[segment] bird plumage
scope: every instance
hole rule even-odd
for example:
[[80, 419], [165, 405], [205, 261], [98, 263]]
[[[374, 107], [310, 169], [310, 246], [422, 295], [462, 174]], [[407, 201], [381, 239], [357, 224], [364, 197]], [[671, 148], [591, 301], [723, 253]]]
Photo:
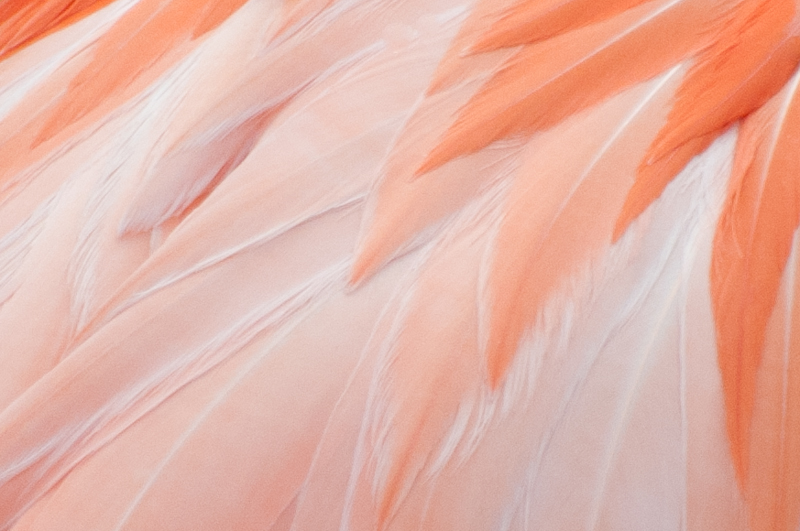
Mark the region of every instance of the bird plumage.
[[800, 522], [800, 426], [796, 344], [798, 187], [800, 22], [794, 0], [228, 0], [4, 1], [0, 12], [0, 530], [253, 529], [292, 530], [599, 529], [796, 530]]

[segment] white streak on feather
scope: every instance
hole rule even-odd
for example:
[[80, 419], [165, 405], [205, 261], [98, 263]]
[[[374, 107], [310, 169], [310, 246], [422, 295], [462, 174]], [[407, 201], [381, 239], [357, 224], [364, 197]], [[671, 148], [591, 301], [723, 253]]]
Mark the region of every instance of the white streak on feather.
[[[536, 386], [536, 381], [544, 354], [553, 349], [557, 351], [567, 344], [574, 325], [576, 309], [569, 301], [570, 297], [557, 292], [545, 306], [546, 310], [540, 313], [535, 326], [524, 335], [499, 395], [487, 389], [483, 389], [481, 402], [475, 405], [477, 417], [468, 434], [463, 432], [463, 447], [458, 459], [463, 462], [475, 452], [488, 429], [497, 421], [508, 416], [517, 407], [531, 400]], [[630, 111], [586, 166], [561, 204], [559, 213], [592, 171], [636, 119], [671, 81], [684, 70], [684, 65], [677, 65], [654, 82], [652, 87]], [[488, 303], [487, 292], [488, 274], [492, 251], [491, 245], [487, 250], [480, 276], [479, 289], [479, 339], [482, 346], [488, 341], [487, 321]], [[578, 290], [575, 277], [565, 281], [567, 293]], [[454, 434], [450, 433], [446, 439], [451, 440]], [[495, 420], [496, 412], [501, 415]], [[543, 334], [542, 330], [549, 331]]]
[[32, 214], [11, 231], [0, 239], [0, 307], [11, 297], [22, 281], [21, 276], [25, 259], [45, 225], [47, 220], [60, 196], [57, 192], [38, 206]]
[[125, 192], [126, 182], [137, 178], [141, 160], [153, 146], [153, 131], [158, 129], [158, 123], [168, 123], [172, 101], [182, 92], [182, 84], [188, 81], [191, 70], [196, 65], [196, 56], [191, 56], [171, 70], [167, 76], [152, 86], [138, 101], [139, 112], [134, 115], [106, 151], [96, 156], [96, 161], [78, 170], [76, 176], [97, 174], [97, 182], [84, 208], [85, 221], [79, 233], [69, 268], [69, 277], [73, 286], [72, 297], [73, 334], [80, 333], [91, 320], [100, 301], [96, 300], [95, 286], [97, 274], [98, 262], [103, 255], [104, 230], [121, 193]]
[[[326, 300], [344, 286], [349, 263], [341, 262], [323, 271], [299, 290], [296, 295], [302, 302], [302, 311], [282, 316], [283, 325], [280, 330], [263, 349], [261, 353], [245, 364], [207, 405], [191, 425], [178, 439], [131, 502], [113, 531], [121, 531], [145, 496], [172, 459], [177, 456], [180, 450], [190, 438], [204, 423], [214, 410], [224, 402], [238, 385], [267, 358], [272, 351], [315, 309], [323, 305]], [[265, 329], [276, 324], [270, 320], [266, 320], [263, 311], [254, 311], [246, 319], [246, 333], [236, 341], [230, 355], [243, 348]], [[230, 349], [230, 342], [226, 337], [210, 349]]]
[[[204, 191], [226, 166], [228, 174], [242, 163], [258, 142], [259, 138], [253, 138], [244, 143], [237, 143], [230, 153], [213, 161], [201, 160], [207, 164], [201, 169], [191, 167], [199, 153], [224, 143], [241, 128], [267, 110], [277, 107], [303, 91], [328, 82], [330, 78], [342, 72], [357, 68], [359, 64], [374, 58], [386, 49], [383, 42], [376, 42], [336, 62], [320, 74], [285, 93], [254, 104], [239, 115], [231, 117], [209, 129], [201, 131], [181, 142], [152, 164], [145, 176], [146, 181], [152, 180], [157, 187], [163, 179], [175, 179], [179, 187], [166, 198], [168, 202], [148, 203], [141, 204], [135, 199], [134, 204], [121, 221], [118, 229], [120, 234], [149, 230], [181, 212]], [[344, 90], [341, 84], [334, 84], [305, 107], [317, 102], [324, 96], [337, 90]], [[164, 167], [165, 162], [177, 161], [177, 168]]]
[[[44, 492], [59, 481], [67, 471], [79, 461], [111, 441], [126, 428], [180, 388], [198, 378], [245, 346], [264, 330], [271, 327], [280, 327], [279, 337], [285, 334], [314, 308], [332, 294], [343, 289], [350, 261], [345, 260], [332, 265], [277, 299], [268, 301], [248, 313], [227, 329], [219, 332], [201, 347], [177, 356], [158, 370], [118, 393], [116, 397], [97, 410], [83, 422], [64, 430], [65, 434], [43, 441], [0, 472], [0, 485], [33, 466], [41, 469], [36, 475], [40, 480], [49, 474], [50, 479], [43, 485], [36, 481], [31, 484], [30, 489]], [[34, 498], [18, 512], [17, 517], [24, 513], [38, 498]], [[135, 409], [137, 414], [134, 419], [127, 414]], [[66, 463], [57, 469], [59, 462]], [[109, 433], [109, 425], [114, 426]], [[112, 422], [125, 419], [116, 424]]]
[[[578, 317], [591, 307], [591, 301], [599, 295], [593, 292], [600, 286], [608, 285], [611, 278], [621, 275], [625, 270], [634, 242], [642, 238], [636, 234], [641, 230], [640, 226], [657, 213], [670, 209], [672, 198], [677, 194], [692, 196], [692, 207], [683, 214], [681, 222], [695, 228], [698, 221], [718, 211], [722, 201], [726, 179], [722, 178], [730, 168], [729, 164], [723, 166], [718, 172], [713, 169], [718, 162], [707, 162], [712, 159], [722, 160], [728, 157], [735, 134], [729, 132], [714, 144], [704, 156], [697, 159], [672, 183], [663, 196], [643, 218], [634, 223], [633, 229], [617, 243], [601, 264], [590, 267], [582, 280], [577, 283], [578, 291], [553, 302], [546, 307], [544, 314], [544, 324], [551, 320], [548, 314], [555, 316], [562, 315], [564, 310], [562, 305], [574, 305]], [[624, 307], [619, 310], [614, 320], [617, 324], [607, 331], [605, 339], [596, 342], [597, 346], [593, 353], [586, 353], [580, 369], [567, 389], [529, 467], [528, 493], [525, 503], [530, 505], [534, 492], [540, 488], [536, 480], [543, 462], [547, 455], [550, 442], [556, 433], [562, 418], [566, 415], [573, 401], [602, 351], [606, 348], [610, 339], [619, 333], [618, 329], [639, 313], [642, 305], [660, 276], [675, 249], [681, 248], [686, 232], [686, 227], [679, 225], [671, 229], [666, 242], [660, 245], [661, 253], [650, 267], [652, 274], [643, 280], [626, 300]], [[564, 352], [571, 347], [563, 343], [563, 334], [551, 326], [537, 329], [537, 334], [554, 338], [561, 336], [562, 340], [556, 340], [547, 347], [550, 352]], [[699, 175], [705, 172], [706, 188], [699, 194], [693, 190]], [[590, 522], [597, 520], [599, 513], [598, 499], [595, 503]], [[690, 241], [697, 235], [688, 238], [690, 244], [685, 249], [691, 258], [693, 246]], [[569, 335], [579, 337], [580, 330], [572, 330]]]
[[302, 225], [313, 221], [333, 212], [351, 209], [361, 204], [365, 199], [365, 195], [357, 195], [346, 200], [287, 222], [249, 239], [231, 248], [226, 249], [214, 255], [209, 257], [187, 269], [164, 277], [157, 283], [145, 290], [137, 292], [109, 314], [109, 320], [151, 295], [195, 274], [214, 266], [243, 252], [266, 244]]

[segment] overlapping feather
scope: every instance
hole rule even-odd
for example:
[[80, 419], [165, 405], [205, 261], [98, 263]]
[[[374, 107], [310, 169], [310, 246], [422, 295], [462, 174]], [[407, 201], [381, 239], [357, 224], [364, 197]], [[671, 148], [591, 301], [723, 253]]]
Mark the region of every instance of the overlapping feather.
[[0, 207], [0, 527], [33, 530], [72, 526], [93, 529], [406, 529], [568, 528], [795, 529], [797, 524], [796, 394], [793, 239], [798, 225], [796, 71], [799, 55], [795, 2], [780, 0], [461, 1], [302, 0], [298, 2], [143, 0], [132, 2], [1, 4], [0, 23], [11, 29], [0, 66], [3, 165]]
[[800, 143], [800, 109], [797, 98], [798, 76], [764, 107], [746, 119], [742, 126], [728, 200], [720, 219], [715, 241], [711, 274], [720, 363], [727, 401], [727, 422], [734, 460], [740, 482], [748, 476], [750, 436], [757, 378], [767, 325], [774, 308], [784, 270], [790, 253], [793, 235], [800, 221], [800, 190], [796, 176], [800, 170], [800, 159], [796, 156]]
[[41, 2], [32, 2], [24, 0], [6, 0], [0, 7], [0, 58], [4, 58], [50, 33], [74, 23], [109, 4], [113, 0], [48, 0]]

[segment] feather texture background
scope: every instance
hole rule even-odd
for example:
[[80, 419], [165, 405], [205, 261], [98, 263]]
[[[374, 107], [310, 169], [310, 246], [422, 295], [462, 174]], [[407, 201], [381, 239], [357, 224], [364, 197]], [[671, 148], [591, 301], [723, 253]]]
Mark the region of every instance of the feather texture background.
[[0, 13], [0, 529], [15, 530], [411, 530], [625, 529], [795, 531], [800, 527], [800, 387], [797, 347], [800, 108], [797, 103], [800, 16], [793, 0], [225, 0], [4, 1]]

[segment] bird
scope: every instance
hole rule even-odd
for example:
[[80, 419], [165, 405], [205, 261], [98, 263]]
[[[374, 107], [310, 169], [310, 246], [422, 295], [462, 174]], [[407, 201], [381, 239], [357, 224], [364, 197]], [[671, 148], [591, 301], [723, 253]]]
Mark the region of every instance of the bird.
[[800, 11], [793, 0], [4, 0], [0, 2], [0, 529], [15, 531], [265, 530], [278, 531], [612, 530], [795, 531], [800, 527], [800, 165]]

